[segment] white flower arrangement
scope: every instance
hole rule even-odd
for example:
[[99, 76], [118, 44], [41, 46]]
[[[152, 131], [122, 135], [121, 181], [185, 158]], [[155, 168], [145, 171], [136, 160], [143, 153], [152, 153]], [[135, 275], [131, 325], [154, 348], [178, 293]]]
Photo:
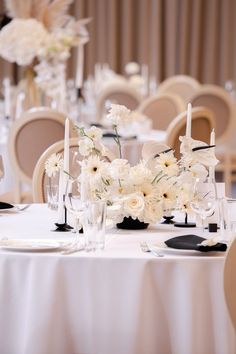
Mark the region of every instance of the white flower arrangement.
[[[127, 160], [122, 158], [121, 144], [119, 137], [119, 123], [123, 120], [128, 120], [132, 114], [125, 106], [113, 105], [107, 117], [112, 121], [113, 128], [116, 135], [115, 140], [119, 147], [120, 157], [113, 157], [102, 143], [102, 131], [94, 126], [89, 129], [79, 128], [79, 151], [83, 158], [81, 162], [81, 173], [78, 177], [78, 187], [82, 192], [82, 188], [86, 188], [86, 196], [91, 200], [102, 200], [106, 202], [108, 211], [108, 217], [115, 224], [122, 222], [125, 217], [130, 217], [146, 223], [157, 223], [165, 215], [177, 208], [185, 212], [190, 212], [190, 202], [193, 197], [192, 187], [195, 177], [205, 180], [208, 174], [207, 168], [218, 161], [214, 158], [213, 149], [200, 141], [189, 140], [186, 149], [186, 139], [181, 137], [181, 146], [182, 156], [179, 161], [175, 158], [173, 150], [165, 145], [151, 142], [145, 143], [143, 158], [137, 165], [131, 166]], [[54, 170], [60, 165], [60, 159], [54, 155], [45, 167], [51, 176]], [[201, 150], [201, 157], [205, 166], [197, 159]], [[200, 150], [196, 148], [204, 146]]]
[[[113, 104], [108, 114], [107, 119], [111, 121], [116, 137], [114, 138], [119, 147], [120, 156], [110, 161], [104, 160], [103, 145], [101, 141], [102, 135], [100, 129], [93, 127], [88, 130], [80, 129], [80, 135], [79, 146], [80, 152], [85, 158], [81, 167], [83, 172], [86, 176], [87, 185], [89, 189], [89, 197], [94, 200], [99, 199], [105, 200], [108, 206], [108, 215], [112, 215], [113, 223], [121, 222], [126, 217], [130, 217], [148, 223], [155, 223], [159, 221], [163, 215], [169, 211], [178, 208], [186, 212], [190, 209], [189, 202], [192, 196], [191, 189], [186, 187], [191, 185], [195, 176], [204, 180], [207, 176], [208, 172], [205, 168], [218, 161], [214, 158], [214, 153], [207, 149], [207, 145], [191, 139], [188, 150], [184, 144], [186, 143], [185, 138], [181, 138], [182, 142], [181, 145], [182, 157], [179, 162], [175, 157], [173, 150], [169, 148], [160, 151], [158, 143], [156, 147], [157, 154], [146, 154], [145, 159], [141, 160], [137, 165], [131, 166], [128, 161], [122, 158], [119, 135], [121, 122], [131, 122], [133, 113], [124, 106]], [[199, 150], [192, 151], [191, 146], [196, 147], [204, 146], [199, 157]], [[198, 161], [204, 157], [204, 165]]]
[[62, 78], [65, 79], [65, 63], [70, 56], [71, 48], [83, 44], [89, 41], [89, 35], [86, 26], [90, 19], [75, 20], [72, 16], [69, 16], [67, 12], [73, 0], [55, 0], [35, 1], [31, 0], [27, 1], [9, 0], [5, 0], [5, 4], [8, 15], [13, 18], [11, 22], [4, 26], [0, 32], [0, 56], [10, 62], [14, 62], [21, 66], [30, 66], [35, 74], [35, 81], [40, 89], [50, 97], [56, 99], [61, 95], [62, 89]]

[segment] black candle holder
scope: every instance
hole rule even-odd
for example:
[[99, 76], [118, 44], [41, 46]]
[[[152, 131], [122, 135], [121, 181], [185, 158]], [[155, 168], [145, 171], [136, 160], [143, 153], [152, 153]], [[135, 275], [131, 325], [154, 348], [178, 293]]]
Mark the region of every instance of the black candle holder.
[[177, 227], [189, 228], [196, 227], [196, 223], [190, 222], [188, 222], [188, 215], [189, 214], [185, 213], [185, 221], [183, 222], [174, 223], [174, 226]]
[[172, 215], [170, 216], [163, 216], [164, 221], [160, 223], [163, 224], [175, 224], [175, 221], [173, 220], [174, 216]]
[[65, 222], [61, 224], [59, 223], [55, 223], [55, 224], [57, 228], [53, 231], [60, 232], [67, 232], [72, 230], [74, 228], [72, 227], [68, 224], [67, 223], [67, 209], [65, 205], [65, 194], [63, 197], [64, 202], [65, 218], [64, 217]]

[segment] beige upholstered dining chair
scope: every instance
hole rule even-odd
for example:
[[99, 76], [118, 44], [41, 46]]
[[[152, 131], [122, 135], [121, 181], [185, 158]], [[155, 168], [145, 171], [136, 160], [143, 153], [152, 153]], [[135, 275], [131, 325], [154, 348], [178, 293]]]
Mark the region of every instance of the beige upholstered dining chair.
[[171, 77], [170, 77], [163, 81], [158, 87], [157, 93], [163, 94], [164, 93], [171, 93], [176, 94], [181, 97], [182, 101], [183, 99], [184, 102], [186, 106], [190, 99], [193, 95], [193, 94], [199, 90], [201, 86], [199, 82], [197, 80], [190, 76], [184, 75], [176, 75]]
[[[46, 148], [55, 142], [62, 139], [64, 136], [64, 128], [65, 118], [64, 114], [46, 107], [40, 107], [31, 109], [23, 113], [19, 120], [14, 122], [10, 129], [8, 145], [9, 149], [9, 156], [12, 167], [14, 173], [15, 183], [14, 201], [17, 203], [21, 202], [23, 194], [22, 188], [22, 184], [26, 184], [31, 188], [32, 177], [34, 168], [39, 157]], [[76, 135], [75, 129], [73, 124], [70, 124], [70, 132], [71, 136]], [[28, 196], [30, 199], [31, 192], [29, 190]]]
[[[64, 149], [64, 140], [60, 140], [47, 148], [42, 154], [39, 158], [34, 169], [33, 174], [32, 182], [33, 200], [36, 203], [46, 203], [46, 187], [49, 183], [49, 178], [45, 172], [45, 163], [48, 158], [54, 153], [59, 154], [63, 157]], [[80, 160], [80, 155], [78, 151], [78, 138], [74, 138], [70, 138], [69, 144], [70, 168], [70, 172], [73, 176], [72, 162], [73, 156], [75, 153]]]
[[236, 171], [236, 159], [234, 137], [232, 133], [234, 129], [234, 119], [235, 111], [229, 94], [221, 87], [214, 85], [202, 85], [200, 89], [192, 96], [191, 101], [193, 106], [197, 106], [201, 105], [206, 107], [214, 113], [216, 137], [216, 155], [220, 163], [216, 167], [216, 171], [223, 173], [223, 181], [225, 182], [226, 194], [230, 196], [231, 194], [231, 190], [232, 182], [234, 178], [233, 171]]
[[96, 105], [96, 121], [99, 122], [103, 117], [104, 112], [106, 112], [106, 107], [108, 103], [112, 103], [124, 105], [128, 108], [132, 110], [136, 109], [140, 103], [142, 99], [142, 97], [136, 89], [132, 87], [129, 83], [113, 83], [108, 85], [102, 90], [97, 98]]
[[230, 129], [232, 129], [233, 119], [233, 112], [234, 114], [233, 105], [231, 99], [228, 93], [222, 88], [218, 86], [214, 85], [202, 85], [200, 89], [193, 95], [190, 100], [193, 107], [202, 106], [206, 107], [214, 113], [215, 122], [216, 124], [215, 128], [216, 138], [218, 144], [223, 142], [227, 139]]
[[[45, 172], [45, 163], [48, 158], [54, 153], [59, 154], [63, 157], [64, 151], [64, 140], [60, 140], [47, 148], [42, 154], [39, 158], [34, 169], [33, 173], [32, 184], [33, 198], [33, 202], [38, 203], [46, 203], [46, 187], [49, 183], [49, 178]], [[69, 143], [69, 161], [70, 159], [69, 165], [70, 175], [77, 176], [81, 168], [78, 165], [78, 161], [82, 159], [81, 154], [80, 156], [79, 150], [78, 137], [73, 137], [75, 138], [70, 138]], [[104, 146], [104, 153], [103, 157], [106, 161], [110, 161], [116, 157], [114, 155], [107, 146]], [[58, 175], [55, 182], [57, 183], [59, 182]]]
[[139, 111], [148, 117], [152, 119], [154, 129], [166, 130], [171, 121], [180, 113], [184, 111], [186, 107], [184, 103], [180, 97], [174, 94], [164, 93], [166, 94], [157, 94], [153, 96], [147, 98], [143, 100], [137, 109]]
[[[203, 141], [209, 144], [210, 142], [210, 136], [211, 132], [214, 127], [214, 117], [211, 111], [204, 107], [196, 107], [192, 109], [192, 138], [194, 139]], [[180, 144], [179, 137], [185, 135], [186, 129], [186, 125], [187, 111], [184, 111], [175, 118], [170, 124], [167, 130], [167, 134], [165, 144], [171, 147], [175, 151], [175, 155], [179, 160], [180, 156]]]
[[224, 289], [225, 299], [229, 314], [233, 325], [236, 332], [236, 239], [234, 239], [228, 251], [227, 252], [224, 265]]

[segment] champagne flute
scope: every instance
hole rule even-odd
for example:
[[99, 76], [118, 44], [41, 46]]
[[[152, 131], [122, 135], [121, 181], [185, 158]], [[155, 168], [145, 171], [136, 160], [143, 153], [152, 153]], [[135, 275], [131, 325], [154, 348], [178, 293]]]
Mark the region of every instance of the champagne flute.
[[190, 203], [190, 205], [193, 211], [200, 216], [201, 219], [202, 231], [204, 231], [204, 221], [215, 212], [217, 201], [217, 197], [216, 184], [213, 182], [203, 182], [198, 178], [196, 178], [193, 189], [193, 197]]

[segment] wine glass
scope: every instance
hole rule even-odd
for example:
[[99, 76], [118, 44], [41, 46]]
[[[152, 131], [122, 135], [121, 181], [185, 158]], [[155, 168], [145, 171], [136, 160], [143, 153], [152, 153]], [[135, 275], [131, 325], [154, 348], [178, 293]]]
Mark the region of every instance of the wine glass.
[[70, 176], [67, 181], [66, 187], [65, 198], [65, 205], [67, 209], [71, 214], [74, 218], [75, 238], [73, 244], [73, 246], [80, 246], [84, 247], [85, 242], [84, 241], [84, 236], [82, 232], [82, 228], [83, 208], [83, 204], [81, 200], [80, 189], [80, 183], [78, 177], [75, 178]]
[[215, 212], [217, 202], [217, 198], [216, 185], [214, 182], [203, 182], [198, 178], [196, 178], [193, 189], [193, 196], [190, 205], [193, 211], [200, 216], [201, 220], [202, 227], [202, 231], [204, 231], [204, 221]]

